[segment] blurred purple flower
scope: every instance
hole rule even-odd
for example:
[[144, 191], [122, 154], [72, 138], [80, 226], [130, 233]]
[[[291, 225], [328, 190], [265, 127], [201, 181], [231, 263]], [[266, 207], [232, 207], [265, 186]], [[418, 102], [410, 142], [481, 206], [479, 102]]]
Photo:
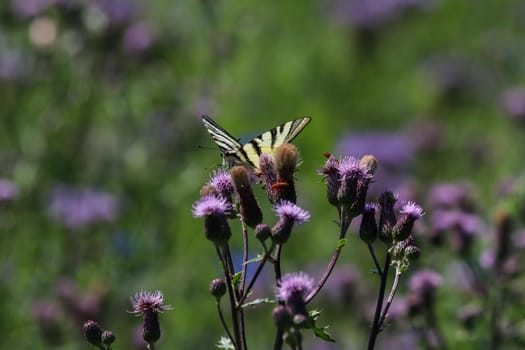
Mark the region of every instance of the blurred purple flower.
[[470, 183], [439, 183], [434, 185], [433, 185], [429, 192], [428, 200], [431, 206], [435, 209], [445, 209], [458, 208], [470, 210], [474, 207], [474, 201], [472, 189]]
[[301, 224], [306, 222], [310, 220], [310, 216], [309, 212], [303, 209], [297, 205], [291, 202], [285, 200], [281, 201], [274, 206], [274, 211], [281, 219], [285, 218], [289, 220], [293, 220], [293, 222], [297, 224]]
[[11, 201], [17, 198], [19, 191], [18, 187], [12, 182], [10, 180], [4, 179], [0, 179], [0, 203], [3, 203]]
[[282, 277], [279, 285], [276, 289], [276, 295], [277, 299], [283, 301], [287, 302], [295, 295], [300, 295], [303, 301], [313, 289], [314, 283], [314, 279], [310, 277], [310, 276], [303, 272], [299, 272], [297, 273], [289, 273]]
[[23, 18], [27, 18], [36, 16], [40, 14], [57, 1], [55, 0], [11, 0], [11, 4], [10, 2], [12, 12], [17, 16]]
[[342, 138], [337, 147], [337, 152], [341, 154], [352, 154], [360, 158], [361, 157], [368, 154], [374, 155], [382, 166], [397, 168], [402, 168], [412, 161], [416, 150], [409, 136], [401, 132], [372, 131], [364, 132], [350, 133]]
[[153, 33], [150, 25], [145, 22], [137, 22], [132, 24], [125, 30], [123, 38], [123, 47], [125, 51], [129, 54], [134, 55], [139, 55], [145, 52], [152, 46], [153, 42]]
[[338, 22], [349, 25], [357, 29], [363, 29], [368, 30], [373, 29], [377, 29], [397, 19], [409, 11], [429, 8], [433, 1], [425, 0], [341, 0], [336, 3], [333, 12], [334, 19]]
[[107, 18], [110, 24], [122, 24], [129, 21], [135, 17], [137, 12], [136, 4], [134, 0], [98, 0], [96, 3], [98, 7], [104, 14]]
[[17, 81], [22, 79], [26, 74], [28, 69], [29, 63], [24, 58], [22, 54], [16, 51], [7, 48], [3, 46], [0, 46], [0, 81]]
[[521, 121], [525, 121], [525, 86], [518, 86], [516, 87], [510, 88], [504, 91], [501, 99], [501, 103], [503, 111], [510, 117], [515, 120]]
[[108, 193], [92, 189], [85, 189], [62, 186], [52, 190], [48, 211], [52, 219], [68, 228], [78, 230], [94, 224], [106, 222], [113, 222], [117, 217], [119, 213], [119, 207], [117, 199], [112, 195]]
[[423, 269], [416, 272], [412, 275], [409, 281], [409, 288], [412, 293], [422, 294], [426, 294], [431, 293], [437, 288], [441, 286], [443, 282], [443, 277], [438, 273], [432, 270], [427, 269]]

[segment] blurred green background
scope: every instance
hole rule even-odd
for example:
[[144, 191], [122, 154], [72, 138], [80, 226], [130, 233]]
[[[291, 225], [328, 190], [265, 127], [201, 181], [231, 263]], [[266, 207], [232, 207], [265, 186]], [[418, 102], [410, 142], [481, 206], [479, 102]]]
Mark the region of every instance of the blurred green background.
[[[325, 200], [325, 188], [317, 171], [324, 164], [323, 152], [361, 155], [368, 152], [378, 156], [380, 171], [371, 198], [386, 187], [399, 191], [401, 200], [417, 199], [432, 216], [426, 204], [427, 190], [436, 182], [466, 182], [474, 189], [476, 205], [489, 228], [498, 199], [496, 188], [505, 178], [518, 175], [523, 167], [525, 92], [520, 86], [525, 79], [525, 6], [521, 1], [381, 0], [286, 1], [278, 4], [256, 1], [9, 0], [0, 3], [0, 309], [0, 348], [37, 349], [89, 349], [82, 337], [81, 324], [90, 317], [117, 333], [116, 349], [133, 349], [140, 320], [125, 312], [131, 309], [128, 297], [141, 290], [162, 290], [174, 310], [161, 315], [162, 336], [160, 349], [211, 349], [222, 334], [207, 284], [221, 273], [211, 244], [203, 236], [202, 221], [191, 217], [191, 204], [199, 198], [199, 188], [222, 161], [199, 116], [208, 113], [235, 136], [253, 135], [298, 116], [311, 115], [312, 122], [295, 141], [303, 161], [298, 175], [299, 203], [313, 214], [311, 222], [298, 228], [286, 251], [284, 272], [303, 270], [316, 274], [329, 259], [336, 240], [335, 211]], [[310, 334], [304, 336], [309, 349], [363, 349], [369, 316], [338, 299], [337, 277], [314, 306], [323, 310], [320, 323], [328, 325], [338, 344], [327, 348]], [[372, 265], [359, 238], [352, 235], [340, 262], [343, 273], [358, 274], [366, 305], [374, 300], [378, 281], [369, 272]], [[456, 311], [468, 297], [455, 290], [453, 281], [445, 279], [440, 313], [450, 348], [468, 349], [473, 339], [457, 330]], [[248, 331], [251, 349], [269, 349], [274, 339], [270, 305], [248, 312]], [[420, 267], [446, 271], [445, 262], [456, 259], [450, 250], [423, 245]], [[260, 283], [260, 296], [273, 293], [270, 278]], [[275, 221], [263, 194], [259, 192], [269, 225]], [[400, 326], [379, 336], [389, 340], [408, 328]], [[485, 235], [475, 252], [490, 244], [491, 235]], [[240, 233], [234, 236], [233, 245], [240, 248]]]

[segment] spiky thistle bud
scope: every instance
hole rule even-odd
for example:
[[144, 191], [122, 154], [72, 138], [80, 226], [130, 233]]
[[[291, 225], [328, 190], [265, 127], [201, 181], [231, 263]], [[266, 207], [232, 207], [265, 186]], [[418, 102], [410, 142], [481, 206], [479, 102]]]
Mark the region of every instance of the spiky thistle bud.
[[231, 211], [231, 206], [225, 198], [214, 194], [206, 195], [193, 204], [192, 210], [194, 217], [203, 217], [205, 220], [205, 232], [206, 238], [219, 245], [227, 243], [231, 236], [231, 230], [228, 224], [226, 217]]
[[107, 330], [103, 332], [101, 337], [102, 343], [106, 345], [107, 346], [111, 345], [115, 340], [116, 338], [113, 332], [109, 330]]
[[291, 232], [294, 223], [298, 224], [302, 224], [310, 219], [310, 214], [305, 210], [301, 208], [295, 204], [288, 201], [281, 201], [275, 205], [274, 210], [279, 217], [278, 222], [273, 226], [272, 231], [272, 237], [275, 242], [279, 244], [283, 244], [289, 239]]
[[339, 203], [338, 193], [340, 185], [339, 161], [329, 154], [327, 154], [327, 160], [323, 168], [321, 169], [320, 174], [322, 174], [327, 184], [327, 198], [329, 203], [337, 207], [339, 206], [340, 202]]
[[217, 279], [212, 280], [209, 288], [210, 292], [216, 299], [220, 299], [225, 294], [227, 289], [226, 284], [224, 280], [220, 278], [215, 278]]
[[297, 196], [295, 191], [294, 176], [298, 161], [298, 149], [292, 144], [282, 144], [275, 150], [274, 157], [275, 167], [277, 175], [277, 184], [281, 184], [278, 186], [272, 185], [272, 186], [276, 192], [276, 201], [287, 200], [293, 203], [296, 203]]
[[258, 240], [262, 242], [266, 241], [271, 235], [271, 229], [268, 225], [264, 224], [260, 224], [255, 227], [255, 235]]
[[345, 213], [349, 218], [353, 218], [360, 214], [364, 208], [369, 183], [373, 177], [373, 175], [368, 167], [367, 162], [363, 162], [363, 164], [357, 159], [353, 157], [343, 157], [339, 163], [338, 168], [341, 182], [338, 193], [338, 198], [341, 204], [344, 209]]
[[86, 340], [91, 344], [95, 346], [101, 346], [102, 342], [102, 338], [103, 330], [101, 326], [96, 321], [88, 320], [83, 325], [83, 329]]
[[272, 313], [272, 317], [274, 321], [277, 328], [282, 330], [286, 330], [287, 329], [291, 326], [292, 322], [292, 316], [287, 308], [283, 305], [278, 305], [273, 309]]
[[159, 340], [161, 335], [160, 325], [158, 318], [158, 314], [164, 311], [171, 309], [171, 306], [164, 304], [164, 299], [163, 295], [160, 291], [152, 292], [144, 292], [136, 293], [131, 299], [133, 309], [132, 313], [134, 314], [143, 316], [143, 338], [146, 343], [153, 344]]
[[394, 227], [392, 231], [392, 237], [394, 241], [402, 241], [408, 238], [412, 232], [413, 226], [416, 220], [420, 218], [424, 214], [423, 210], [420, 206], [413, 202], [409, 201], [408, 203], [404, 205], [400, 212], [403, 216], [399, 220]]
[[277, 193], [273, 186], [277, 183], [277, 174], [274, 163], [274, 160], [271, 154], [265, 153], [259, 157], [259, 165], [260, 173], [258, 174], [260, 179], [267, 194], [269, 201], [273, 204], [277, 202]]
[[291, 273], [287, 274], [281, 279], [277, 288], [276, 289], [276, 296], [279, 301], [284, 301], [292, 316], [300, 315], [304, 318], [308, 317], [305, 300], [309, 293], [313, 290], [314, 280], [304, 272], [297, 273]]
[[359, 230], [359, 235], [362, 240], [367, 243], [373, 243], [377, 238], [378, 232], [376, 220], [375, 216], [376, 212], [376, 205], [372, 203], [367, 203], [363, 211], [361, 222]]
[[389, 191], [385, 191], [380, 195], [379, 202], [380, 209], [379, 224], [379, 238], [385, 243], [389, 245], [392, 243], [392, 231], [397, 221], [394, 209], [394, 206], [397, 200], [397, 196], [393, 192]]
[[252, 190], [251, 184], [250, 184], [248, 172], [244, 166], [236, 166], [231, 169], [231, 176], [235, 190], [238, 195], [240, 207], [240, 213], [243, 220], [248, 226], [253, 228], [258, 224], [262, 222], [263, 216], [262, 212]]

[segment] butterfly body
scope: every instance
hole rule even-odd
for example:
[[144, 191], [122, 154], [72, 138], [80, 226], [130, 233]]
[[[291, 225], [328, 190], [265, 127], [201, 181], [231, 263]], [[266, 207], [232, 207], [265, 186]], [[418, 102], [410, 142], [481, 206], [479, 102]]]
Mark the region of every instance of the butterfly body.
[[276, 148], [285, 143], [291, 142], [308, 124], [312, 118], [304, 117], [289, 121], [273, 128], [261, 134], [245, 143], [242, 143], [219, 125], [211, 118], [207, 116], [202, 116], [203, 122], [209, 133], [220, 150], [227, 166], [231, 166], [238, 163], [245, 164], [256, 170], [259, 168], [259, 157], [263, 154], [273, 154]]

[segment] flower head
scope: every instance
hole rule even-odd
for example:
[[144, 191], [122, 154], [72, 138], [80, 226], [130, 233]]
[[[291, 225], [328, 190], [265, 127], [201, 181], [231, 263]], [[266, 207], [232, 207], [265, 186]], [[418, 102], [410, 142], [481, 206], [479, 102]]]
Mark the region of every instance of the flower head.
[[402, 208], [400, 211], [401, 214], [404, 214], [413, 218], [413, 219], [417, 219], [424, 215], [424, 212], [421, 206], [412, 201], [408, 201]]
[[201, 198], [193, 204], [192, 208], [193, 216], [196, 217], [204, 217], [212, 215], [225, 215], [229, 213], [232, 209], [231, 205], [224, 197], [215, 195], [214, 194], [210, 194]]
[[214, 187], [217, 191], [223, 195], [229, 194], [230, 195], [233, 193], [234, 189], [231, 176], [229, 172], [223, 169], [218, 169], [220, 170], [215, 171], [209, 181], [208, 184]]
[[276, 296], [278, 300], [287, 302], [294, 296], [300, 296], [304, 300], [313, 289], [314, 283], [314, 279], [309, 276], [303, 272], [299, 272], [297, 273], [291, 273], [287, 274], [281, 279], [280, 284], [276, 289]]
[[142, 291], [135, 294], [135, 295], [130, 298], [133, 308], [132, 313], [137, 315], [141, 314], [144, 315], [150, 312], [159, 313], [173, 308], [169, 305], [164, 305], [164, 297], [161, 291], [150, 292]]
[[309, 212], [303, 209], [297, 205], [291, 202], [285, 200], [280, 202], [275, 205], [274, 210], [278, 216], [282, 219], [290, 219], [294, 221], [294, 223], [301, 224], [310, 220], [310, 216]]

